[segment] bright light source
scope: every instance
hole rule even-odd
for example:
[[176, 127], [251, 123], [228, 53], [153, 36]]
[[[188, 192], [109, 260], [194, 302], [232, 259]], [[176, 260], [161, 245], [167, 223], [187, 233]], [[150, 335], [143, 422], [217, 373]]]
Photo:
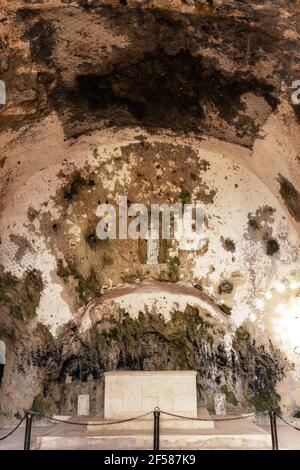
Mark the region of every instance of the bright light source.
[[280, 316], [272, 320], [274, 332], [279, 340], [284, 344], [285, 348], [289, 350], [294, 353], [300, 350], [300, 333], [299, 335], [300, 327], [300, 297], [295, 297], [290, 299], [285, 303], [281, 303], [276, 306], [275, 311]]
[[269, 290], [267, 293], [266, 291], [265, 297], [268, 301], [269, 300], [272, 298], [272, 294]]
[[263, 310], [265, 306], [265, 301], [262, 299], [256, 299], [256, 306], [259, 310]]
[[281, 303], [277, 305], [275, 309], [276, 312], [280, 314], [284, 315], [287, 309], [287, 306], [285, 304]]
[[282, 281], [281, 283], [278, 283], [276, 287], [276, 290], [281, 293], [286, 291], [286, 287], [284, 283], [283, 285]]

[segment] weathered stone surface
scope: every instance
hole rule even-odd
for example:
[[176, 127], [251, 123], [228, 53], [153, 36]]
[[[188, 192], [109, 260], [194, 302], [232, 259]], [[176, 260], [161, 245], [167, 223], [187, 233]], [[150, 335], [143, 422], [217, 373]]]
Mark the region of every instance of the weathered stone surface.
[[78, 403], [77, 414], [80, 416], [89, 416], [90, 412], [90, 398], [88, 394], [79, 394], [78, 397]]
[[[2, 413], [14, 414], [32, 406], [44, 413], [76, 413], [78, 394], [90, 393], [92, 412], [103, 412], [103, 371], [121, 369], [148, 370], [185, 368], [197, 370], [198, 396], [207, 403], [217, 390], [225, 394], [228, 407], [262, 410], [279, 403], [287, 411], [300, 406], [293, 391], [298, 390], [299, 348], [297, 314], [300, 280], [299, 249], [299, 106], [292, 104], [290, 84], [299, 78], [299, 2], [273, 2], [152, 0], [148, 2], [107, 0], [75, 1], [0, 1], [0, 77], [7, 85], [7, 105], [1, 106], [0, 209], [0, 335], [7, 344], [8, 361], [0, 394]], [[97, 205], [106, 201], [116, 204], [123, 193], [132, 202], [165, 203], [201, 201], [205, 210], [205, 233], [198, 251], [188, 252], [185, 244], [162, 239], [155, 249], [142, 240], [113, 240], [102, 243], [95, 234]], [[134, 289], [133, 298], [124, 295], [124, 306], [115, 300], [115, 288]], [[158, 283], [151, 295], [143, 282]], [[180, 284], [183, 280], [193, 292], [187, 293]]]
[[226, 397], [224, 394], [220, 393], [215, 393], [214, 396], [214, 411], [217, 416], [220, 415], [226, 415]]
[[153, 410], [157, 407], [171, 413], [189, 417], [197, 417], [196, 371], [179, 370], [175, 371], [118, 371], [105, 373], [105, 391], [104, 414], [104, 419], [115, 419], [139, 416]]
[[[6, 7], [3, 14], [8, 31], [13, 25], [19, 34], [10, 45], [16, 58], [4, 76], [10, 83], [11, 107], [17, 98], [14, 89], [23, 77], [24, 90], [33, 82], [34, 88], [25, 99], [31, 102], [31, 115], [35, 118], [53, 108], [58, 111], [67, 134], [76, 134], [92, 129], [109, 125], [145, 125], [149, 127], [165, 127], [180, 130], [204, 131], [246, 145], [251, 145], [270, 113], [276, 109], [281, 98], [281, 80], [289, 86], [294, 79], [299, 61], [299, 52], [296, 46], [299, 35], [298, 7], [283, 1], [271, 6], [265, 6], [264, 2], [246, 6], [244, 2], [193, 2], [188, 6], [183, 2], [134, 2], [123, 5], [116, 1], [84, 2], [73, 2], [66, 5], [58, 1], [41, 3], [14, 2]], [[8, 124], [18, 118], [12, 112], [7, 115]], [[12, 53], [7, 41], [3, 46], [11, 60]], [[29, 66], [25, 70], [23, 64], [29, 54]]]

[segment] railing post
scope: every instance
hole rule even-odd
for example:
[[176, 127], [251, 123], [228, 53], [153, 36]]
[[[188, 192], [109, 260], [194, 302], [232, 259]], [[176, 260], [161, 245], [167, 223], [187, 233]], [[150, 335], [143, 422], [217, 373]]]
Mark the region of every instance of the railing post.
[[154, 418], [154, 434], [153, 449], [155, 450], [159, 450], [160, 431], [160, 409], [157, 407], [156, 407], [153, 412]]
[[277, 431], [276, 414], [274, 410], [272, 408], [269, 412], [271, 429], [272, 443], [272, 450], [278, 450], [278, 440]]
[[34, 414], [29, 410], [26, 414], [26, 424], [25, 433], [24, 446], [24, 450], [30, 450], [31, 434], [32, 422]]

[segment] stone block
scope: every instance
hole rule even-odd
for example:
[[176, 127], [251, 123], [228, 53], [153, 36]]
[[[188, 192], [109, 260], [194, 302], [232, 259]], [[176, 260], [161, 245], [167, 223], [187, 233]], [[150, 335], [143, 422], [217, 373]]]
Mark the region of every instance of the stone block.
[[216, 415], [226, 415], [226, 397], [224, 394], [220, 393], [215, 393], [214, 396], [214, 411]]
[[151, 411], [157, 406], [166, 411], [176, 414], [193, 417], [197, 417], [196, 371], [115, 371], [105, 373], [105, 394], [104, 415], [105, 419], [113, 419], [133, 417]]
[[78, 396], [78, 410], [77, 414], [80, 416], [89, 416], [90, 408], [90, 399], [89, 394], [81, 394], [79, 395]]

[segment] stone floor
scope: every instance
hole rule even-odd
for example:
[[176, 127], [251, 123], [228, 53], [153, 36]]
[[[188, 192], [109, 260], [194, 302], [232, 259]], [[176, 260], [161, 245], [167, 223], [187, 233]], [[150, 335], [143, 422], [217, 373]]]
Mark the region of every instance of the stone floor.
[[[82, 448], [83, 438], [87, 436], [92, 439], [99, 438], [99, 433], [86, 432], [86, 427], [81, 427], [73, 425], [61, 424], [41, 425], [36, 423], [33, 427], [32, 434], [32, 443], [31, 448], [36, 450], [38, 441], [41, 436], [48, 438], [48, 448], [61, 448], [58, 444], [59, 440], [70, 441], [75, 444], [73, 448]], [[248, 421], [234, 421], [225, 423], [217, 423], [215, 430], [206, 430], [205, 435], [211, 434], [214, 439], [215, 445], [206, 447], [212, 449], [234, 449], [233, 441], [229, 444], [225, 445], [215, 438], [221, 434], [229, 437], [240, 432], [245, 433], [251, 431], [252, 423]], [[300, 432], [294, 430], [284, 425], [278, 427], [278, 437], [280, 449], [300, 450]], [[3, 441], [0, 441], [0, 450], [22, 450], [23, 446], [25, 428], [22, 426], [10, 437]], [[112, 443], [115, 447], [117, 442], [119, 442], [118, 448], [133, 448], [127, 439], [127, 447], [123, 445], [125, 434], [120, 431], [116, 437], [112, 431], [106, 431], [104, 435], [114, 437], [113, 441], [106, 441], [107, 447], [102, 447], [102, 443], [98, 439], [99, 446], [91, 446], [89, 445], [85, 448], [96, 448], [117, 449], [111, 446]], [[6, 434], [9, 430], [9, 428], [2, 429], [0, 431], [0, 436]], [[263, 431], [269, 433], [269, 426], [262, 426]], [[182, 437], [182, 433], [177, 432], [176, 437], [180, 441]], [[144, 437], [152, 442], [151, 437], [145, 433]], [[145, 443], [140, 448], [146, 449], [149, 447]], [[195, 447], [191, 446], [190, 449], [197, 448], [197, 442], [195, 439]], [[201, 446], [198, 441], [198, 448], [201, 448]], [[267, 450], [269, 447], [262, 447]], [[253, 449], [257, 448], [254, 444]], [[194, 439], [198, 436], [194, 435]], [[245, 448], [249, 448], [247, 444]]]

